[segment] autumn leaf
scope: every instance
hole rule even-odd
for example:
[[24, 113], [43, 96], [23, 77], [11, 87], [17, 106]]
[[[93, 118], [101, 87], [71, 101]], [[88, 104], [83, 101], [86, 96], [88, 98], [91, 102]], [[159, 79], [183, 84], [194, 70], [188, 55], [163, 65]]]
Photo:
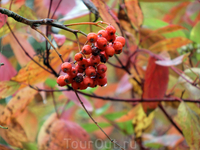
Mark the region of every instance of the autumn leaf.
[[[51, 74], [39, 66], [33, 61], [30, 61], [24, 68], [20, 69], [17, 75], [12, 78], [12, 80], [17, 82], [22, 83], [20, 87], [21, 89], [29, 84], [31, 85], [45, 81], [46, 79], [46, 78]], [[57, 69], [57, 68], [62, 62], [59, 57], [55, 51], [56, 50], [51, 50], [51, 53], [49, 57], [50, 61], [50, 65], [55, 69]], [[72, 51], [72, 47], [63, 45], [58, 51], [62, 56], [63, 60], [65, 60], [68, 56], [71, 51]], [[47, 68], [43, 63], [43, 59], [42, 59], [38, 56], [36, 56], [32, 58], [37, 62], [43, 67], [47, 69]]]
[[124, 3], [125, 1], [125, 5], [127, 10], [127, 14], [130, 19], [131, 22], [135, 29], [138, 30], [138, 28], [142, 25], [143, 21], [143, 15], [140, 7], [139, 4], [138, 0], [125, 0]]
[[123, 122], [127, 121], [132, 120], [133, 126], [134, 124], [134, 129], [136, 136], [137, 137], [141, 137], [143, 131], [149, 127], [152, 123], [152, 121], [154, 117], [154, 112], [153, 112], [149, 115], [147, 116], [144, 111], [141, 104], [138, 104], [133, 108], [125, 115], [117, 119], [116, 122]]
[[200, 31], [200, 20], [193, 28], [191, 31], [190, 35], [190, 39], [195, 42], [198, 43], [200, 43], [200, 35], [198, 34]]
[[193, 107], [193, 109], [190, 108], [186, 103], [182, 102], [180, 103], [178, 110], [178, 115], [176, 119], [176, 120], [181, 127], [183, 133], [188, 145], [189, 145], [191, 150], [193, 150], [200, 149], [200, 142], [199, 144], [200, 138], [200, 125], [199, 127], [200, 122], [200, 118], [198, 114], [195, 112], [199, 111], [199, 110], [198, 106]]
[[119, 21], [118, 18], [114, 15], [107, 5], [103, 0], [92, 0], [92, 1], [97, 8], [99, 12], [100, 16], [103, 20], [104, 21], [109, 23], [113, 26], [114, 26], [118, 34], [121, 35], [121, 32], [118, 25], [116, 24], [120, 22]]
[[14, 150], [4, 145], [0, 144], [0, 149], [3, 150]]
[[177, 37], [173, 38], [165, 39], [156, 43], [149, 47], [149, 51], [150, 50], [153, 52], [158, 52], [156, 53], [163, 51], [172, 51], [176, 49], [181, 47], [190, 43], [192, 43], [192, 41], [186, 38], [182, 37]]
[[171, 24], [166, 26], [153, 31], [149, 36], [151, 36], [157, 34], [163, 34], [173, 32], [179, 30], [186, 29], [186, 28], [179, 25], [173, 25]]
[[7, 16], [3, 14], [0, 13], [0, 28], [2, 28], [6, 22], [7, 20]]
[[12, 81], [1, 81], [0, 84], [0, 98], [5, 98], [15, 93], [20, 86], [20, 84], [16, 82]]
[[[84, 149], [85, 150], [91, 150], [92, 148], [92, 146], [90, 142], [89, 141], [89, 136], [84, 129], [83, 129], [77, 124], [73, 122], [65, 120], [61, 118], [58, 119], [56, 114], [52, 114], [46, 121], [43, 125], [39, 133], [38, 138], [38, 142], [39, 150], [55, 149], [58, 150], [69, 149], [67, 150], [75, 149], [80, 150]], [[73, 143], [76, 143], [76, 147], [74, 147]]]
[[[150, 57], [148, 63], [147, 70], [146, 68], [145, 80], [143, 88], [143, 91], [142, 98], [162, 98], [165, 96], [165, 92], [166, 92], [169, 79], [169, 71], [168, 67], [164, 67], [156, 64], [155, 61], [157, 60], [153, 57]], [[146, 102], [142, 103], [142, 104], [144, 111], [148, 114], [158, 106], [159, 102], [152, 102], [144, 103]]]
[[11, 99], [4, 109], [1, 114], [0, 121], [0, 122], [5, 124], [9, 124], [9, 123], [12, 119], [13, 118], [17, 117], [17, 116], [23, 112], [29, 103], [30, 103], [34, 96], [38, 91], [35, 90], [30, 88], [31, 87], [27, 87], [23, 89], [22, 89], [12, 98]]
[[174, 2], [187, 1], [192, 1], [190, 0], [140, 0], [138, 1], [145, 2]]

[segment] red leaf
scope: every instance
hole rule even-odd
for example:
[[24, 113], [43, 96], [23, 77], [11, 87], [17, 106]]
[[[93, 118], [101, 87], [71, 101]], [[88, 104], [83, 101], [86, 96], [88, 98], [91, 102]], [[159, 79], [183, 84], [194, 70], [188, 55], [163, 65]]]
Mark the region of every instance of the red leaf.
[[3, 14], [0, 13], [0, 28], [3, 27], [4, 23], [5, 24], [7, 20], [7, 16]]
[[16, 71], [6, 57], [1, 54], [0, 55], [0, 63], [2, 63], [5, 65], [1, 66], [0, 67], [0, 72], [3, 72], [1, 73], [0, 74], [0, 81], [5, 81], [9, 80], [15, 75], [16, 75], [17, 72]]
[[[155, 61], [157, 60], [153, 57], [150, 57], [149, 60], [146, 72], [144, 85], [143, 88], [143, 93], [142, 98], [163, 98], [167, 89], [167, 86], [169, 78], [169, 71], [168, 67], [164, 67], [156, 64]], [[154, 109], [158, 106], [159, 102], [153, 102], [149, 103], [149, 102], [147, 103], [142, 103], [143, 108], [146, 113]]]

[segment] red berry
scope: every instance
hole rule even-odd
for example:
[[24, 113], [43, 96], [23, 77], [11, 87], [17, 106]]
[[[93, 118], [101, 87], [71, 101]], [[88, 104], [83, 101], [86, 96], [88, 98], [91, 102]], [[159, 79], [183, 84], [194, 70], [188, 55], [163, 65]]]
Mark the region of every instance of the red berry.
[[108, 35], [107, 40], [109, 42], [114, 42], [116, 38], [116, 37], [115, 33], [114, 35]]
[[85, 73], [88, 77], [91, 77], [96, 76], [96, 69], [92, 66], [90, 66], [86, 68]]
[[72, 67], [71, 63], [67, 62], [66, 62], [62, 64], [61, 67], [62, 71], [66, 73], [70, 72], [72, 68]]
[[83, 83], [88, 87], [92, 85], [93, 85], [93, 79], [89, 77], [85, 77], [83, 80]]
[[87, 40], [92, 43], [95, 43], [97, 41], [97, 37], [98, 37], [96, 33], [89, 33], [87, 36]]
[[125, 42], [125, 38], [121, 36], [117, 36], [119, 37], [116, 37], [115, 41], [121, 42], [121, 43], [124, 48]]
[[90, 45], [87, 45], [83, 46], [83, 47], [81, 51], [82, 53], [87, 55], [91, 53], [92, 53], [92, 49]]
[[103, 64], [99, 64], [97, 67], [97, 73], [101, 74], [106, 72], [107, 70], [107, 69], [106, 65]]
[[68, 74], [72, 77], [70, 78], [75, 78], [77, 76], [78, 72], [78, 70], [76, 68], [72, 67], [72, 69], [70, 73]]
[[116, 41], [116, 42], [113, 43], [113, 48], [115, 49], [115, 53], [118, 54], [120, 54], [122, 51], [123, 46], [122, 46], [121, 42]]
[[88, 86], [84, 84], [83, 80], [80, 84], [79, 82], [80, 86], [80, 90], [83, 90], [87, 88]]
[[106, 31], [105, 30], [101, 30], [97, 33], [99, 37], [102, 37], [107, 38], [108, 35]]
[[105, 49], [107, 45], [107, 39], [103, 37], [98, 37], [97, 42], [97, 46], [101, 49]]
[[107, 46], [106, 50], [105, 51], [106, 55], [110, 57], [112, 57], [115, 53], [115, 49], [111, 46]]
[[92, 66], [91, 62], [90, 61], [90, 57], [88, 60], [87, 58], [88, 66]]
[[116, 31], [116, 29], [112, 26], [111, 25], [106, 27], [106, 32], [107, 30], [108, 35], [114, 35]]
[[98, 79], [103, 79], [106, 75], [106, 73], [99, 74], [99, 72], [96, 77]]
[[72, 88], [75, 90], [80, 89], [80, 84], [75, 81], [73, 81], [72, 84]]
[[80, 53], [76, 53], [74, 59], [77, 61], [81, 61], [83, 58], [82, 54]]
[[89, 86], [93, 88], [97, 86], [98, 84], [98, 80], [95, 78], [91, 79], [93, 80], [93, 84]]
[[83, 58], [82, 60], [78, 62], [78, 65], [83, 69], [87, 68], [88, 64], [88, 62], [86, 58]]
[[92, 66], [95, 66], [99, 64], [100, 62], [100, 56], [99, 55], [95, 56], [93, 54], [90, 58], [90, 62]]
[[78, 73], [82, 73], [86, 70], [82, 68], [77, 64], [75, 68], [78, 70]]
[[62, 75], [57, 78], [57, 82], [59, 86], [65, 86], [66, 84], [64, 80], [64, 76]]
[[73, 80], [69, 74], [67, 74], [64, 76], [64, 80], [66, 84], [68, 84], [72, 83]]
[[98, 79], [98, 85], [101, 86], [105, 86], [107, 83], [107, 78], [105, 77], [102, 79]]

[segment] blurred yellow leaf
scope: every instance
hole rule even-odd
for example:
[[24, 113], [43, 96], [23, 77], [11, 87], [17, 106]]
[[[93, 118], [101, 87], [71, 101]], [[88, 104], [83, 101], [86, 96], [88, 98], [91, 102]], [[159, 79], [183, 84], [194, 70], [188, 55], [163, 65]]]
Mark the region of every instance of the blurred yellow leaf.
[[15, 93], [20, 86], [20, 84], [16, 82], [12, 81], [1, 81], [0, 84], [0, 98], [5, 98]]

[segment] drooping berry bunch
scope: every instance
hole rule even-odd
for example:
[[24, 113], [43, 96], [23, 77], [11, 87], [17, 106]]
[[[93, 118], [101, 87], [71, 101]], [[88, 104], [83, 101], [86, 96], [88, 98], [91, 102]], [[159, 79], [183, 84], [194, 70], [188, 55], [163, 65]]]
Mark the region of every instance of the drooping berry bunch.
[[88, 87], [104, 86], [107, 84], [107, 79], [106, 74], [107, 68], [105, 64], [102, 64], [107, 62], [108, 58], [113, 56], [115, 54], [120, 54], [122, 51], [122, 49], [125, 44], [125, 38], [120, 36], [116, 36], [115, 34], [116, 30], [113, 26], [109, 25], [110, 26], [107, 26], [105, 30], [100, 30], [97, 34], [95, 33], [90, 33], [87, 35], [87, 39], [89, 43], [88, 45], [84, 45], [82, 48], [81, 52], [75, 54], [75, 67], [72, 67], [72, 64], [68, 62], [63, 63], [61, 67], [62, 71], [67, 74], [66, 75], [62, 75], [57, 78], [57, 82], [59, 86], [64, 86], [68, 84], [71, 84], [73, 89], [78, 89], [82, 90], [87, 88]]

